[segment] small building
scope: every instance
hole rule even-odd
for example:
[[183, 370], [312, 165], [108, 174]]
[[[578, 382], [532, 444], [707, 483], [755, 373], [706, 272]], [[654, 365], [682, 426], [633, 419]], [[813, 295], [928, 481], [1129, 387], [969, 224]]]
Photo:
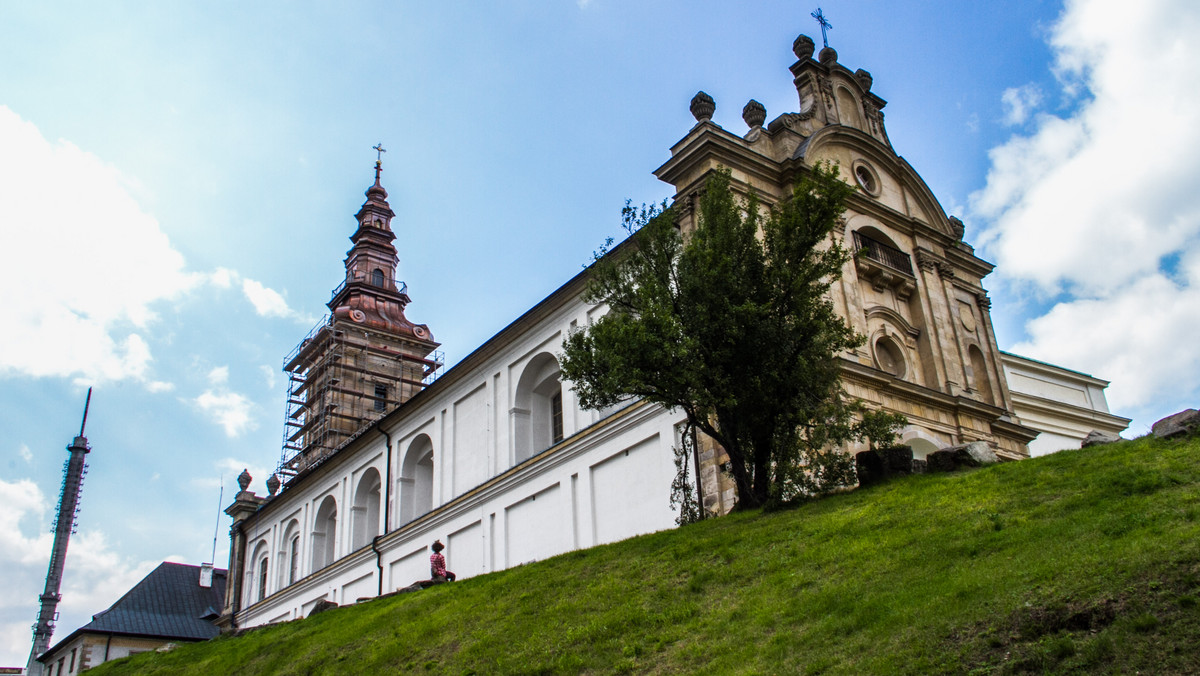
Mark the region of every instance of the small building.
[[1030, 455], [1034, 457], [1070, 448], [1080, 448], [1082, 442], [1093, 430], [1116, 437], [1129, 426], [1130, 420], [1110, 413], [1104, 391], [1109, 382], [1093, 376], [1006, 352], [1000, 352], [1000, 358], [1012, 397], [1014, 411], [1024, 424], [1038, 431], [1038, 437], [1028, 443]]
[[46, 676], [65, 676], [78, 673], [107, 661], [160, 648], [169, 643], [194, 642], [214, 638], [219, 632], [213, 622], [219, 615], [225, 595], [226, 572], [207, 563], [200, 566], [164, 562], [107, 609], [93, 616], [92, 621], [76, 630], [38, 657]]

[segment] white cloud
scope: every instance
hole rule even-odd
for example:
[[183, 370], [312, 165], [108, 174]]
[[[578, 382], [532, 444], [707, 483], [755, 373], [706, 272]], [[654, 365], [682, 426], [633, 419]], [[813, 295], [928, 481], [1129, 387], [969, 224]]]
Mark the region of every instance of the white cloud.
[[[1200, 107], [1200, 42], [1200, 7], [1191, 1], [1167, 0], [1140, 3], [1135, 12], [1116, 13], [1102, 0], [1070, 0], [1050, 36], [1056, 56], [1055, 70], [1064, 96], [1073, 97], [1074, 109], [1068, 116], [1034, 116], [1031, 130], [992, 150], [986, 186], [971, 197], [971, 216], [985, 226], [978, 243], [998, 264], [997, 272], [1007, 284], [1029, 288], [1043, 297], [1065, 294], [1050, 311], [1027, 322], [1028, 339], [1013, 348], [1020, 353], [1087, 371], [1113, 381], [1108, 395], [1117, 413], [1123, 407], [1153, 409], [1195, 392], [1200, 379], [1200, 341], [1189, 340], [1200, 327], [1200, 276], [1195, 254], [1200, 237], [1200, 159], [1200, 127], [1193, 112]], [[1013, 94], [1014, 101], [1025, 107], [1029, 100]]]
[[193, 400], [194, 404], [204, 413], [224, 429], [226, 435], [231, 438], [239, 436], [243, 433], [257, 428], [257, 422], [252, 415], [255, 405], [247, 396], [220, 388], [207, 390]]
[[151, 381], [146, 384], [146, 389], [152, 393], [161, 393], [173, 391], [175, 389], [175, 385], [169, 382], [161, 381]]
[[65, 376], [90, 381], [144, 378], [152, 355], [143, 334], [155, 318], [153, 304], [178, 296], [198, 281], [184, 270], [183, 256], [173, 248], [153, 217], [143, 211], [128, 191], [131, 181], [113, 166], [63, 140], [51, 143], [36, 128], [4, 105], [0, 108], [0, 224], [0, 302], [5, 307], [6, 327], [0, 334], [0, 374], [17, 373], [35, 376]]
[[281, 294], [252, 279], [244, 279], [242, 285], [243, 294], [254, 307], [257, 314], [261, 316], [272, 317], [292, 317], [295, 313], [289, 307]]
[[[5, 506], [0, 512], [0, 570], [4, 571], [5, 584], [0, 589], [0, 664], [23, 664], [31, 647], [31, 627], [37, 615], [37, 597], [42, 591], [53, 539], [47, 529], [52, 508], [43, 492], [28, 478], [10, 482], [0, 479], [0, 503]], [[91, 615], [105, 609], [157, 565], [156, 561], [137, 562], [123, 557], [111, 549], [104, 533], [92, 530], [82, 530], [71, 538], [62, 587], [63, 599], [57, 608], [61, 615], [54, 638], [61, 638], [88, 621]]]
[[1009, 88], [1003, 92], [1001, 99], [1004, 110], [1004, 116], [1003, 120], [1006, 125], [1013, 126], [1024, 124], [1035, 109], [1040, 105], [1042, 97], [1040, 89], [1036, 85], [1028, 84], [1021, 87]]
[[260, 365], [260, 370], [263, 374], [265, 384], [267, 389], [274, 390], [276, 386], [278, 368], [276, 367], [265, 365]]
[[33, 455], [31, 449], [25, 444], [21, 444], [18, 450], [20, 457], [27, 463], [32, 461]]
[[227, 366], [220, 366], [212, 369], [207, 375], [207, 379], [211, 385], [217, 386], [226, 384], [228, 382], [229, 372]]

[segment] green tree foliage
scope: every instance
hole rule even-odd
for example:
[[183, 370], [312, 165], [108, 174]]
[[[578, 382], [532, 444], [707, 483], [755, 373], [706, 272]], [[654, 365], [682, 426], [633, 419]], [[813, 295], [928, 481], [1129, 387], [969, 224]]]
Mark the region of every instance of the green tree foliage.
[[[624, 208], [624, 224], [631, 237], [609, 253], [607, 245], [597, 253], [586, 301], [606, 304], [610, 311], [598, 321], [566, 338], [560, 366], [586, 408], [603, 408], [633, 396], [685, 412], [689, 423], [714, 438], [727, 451], [742, 509], [854, 482], [852, 459], [832, 447], [863, 435], [861, 405], [842, 396], [838, 354], [863, 342], [835, 312], [827, 293], [851, 255], [829, 236], [839, 224], [847, 196], [854, 190], [839, 179], [836, 167], [819, 166], [799, 179], [791, 198], [766, 211], [753, 194], [743, 201], [733, 194], [728, 171], [711, 173], [699, 202], [696, 228], [683, 236], [677, 207]], [[878, 423], [877, 413], [865, 417]]]

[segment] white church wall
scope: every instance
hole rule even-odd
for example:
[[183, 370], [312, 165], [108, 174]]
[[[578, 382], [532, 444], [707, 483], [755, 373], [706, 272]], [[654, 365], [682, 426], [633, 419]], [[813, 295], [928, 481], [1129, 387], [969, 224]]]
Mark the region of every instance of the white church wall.
[[[445, 542], [448, 565], [462, 579], [585, 547], [672, 527], [675, 515], [667, 500], [674, 469], [671, 449], [674, 425], [684, 416], [642, 403], [597, 414], [579, 410], [567, 383], [557, 384], [558, 372], [554, 357], [570, 324], [588, 321], [589, 308], [576, 298], [549, 312], [494, 353], [446, 383], [437, 396], [412, 400], [401, 416], [388, 417], [375, 427], [393, 440], [389, 449], [383, 433], [368, 432], [266, 504], [246, 525], [248, 552], [264, 546], [273, 565], [282, 566], [288, 552], [283, 534], [294, 519], [301, 518], [301, 579], [288, 586], [286, 574], [271, 574], [267, 597], [259, 602], [251, 584], [245, 585], [238, 627], [305, 616], [320, 598], [343, 604], [379, 594], [381, 566], [385, 593], [429, 577], [429, 545], [436, 538]], [[381, 516], [385, 511], [391, 532], [371, 546], [369, 534], [351, 529], [355, 518], [364, 519], [369, 511], [355, 508], [356, 490], [375, 471], [387, 483], [388, 452], [393, 475]], [[316, 569], [312, 548], [320, 546], [318, 513], [330, 498], [336, 503], [334, 561]], [[557, 390], [562, 393], [562, 442], [552, 443], [550, 397]], [[527, 421], [521, 419], [518, 400], [523, 404], [547, 407], [535, 422], [532, 409]], [[528, 457], [517, 461], [521, 442]]]

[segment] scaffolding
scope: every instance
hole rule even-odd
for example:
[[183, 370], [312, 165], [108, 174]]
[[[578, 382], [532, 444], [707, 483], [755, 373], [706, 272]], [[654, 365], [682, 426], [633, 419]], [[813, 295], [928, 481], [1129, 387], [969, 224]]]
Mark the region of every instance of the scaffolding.
[[441, 353], [435, 351], [423, 356], [408, 352], [400, 339], [347, 323], [325, 316], [284, 360], [283, 371], [289, 375], [280, 463], [276, 472], [285, 483], [302, 470], [319, 464], [364, 427], [412, 397], [434, 381], [443, 367]]

